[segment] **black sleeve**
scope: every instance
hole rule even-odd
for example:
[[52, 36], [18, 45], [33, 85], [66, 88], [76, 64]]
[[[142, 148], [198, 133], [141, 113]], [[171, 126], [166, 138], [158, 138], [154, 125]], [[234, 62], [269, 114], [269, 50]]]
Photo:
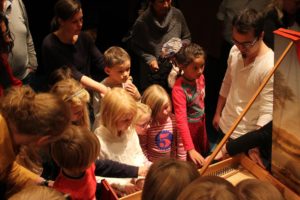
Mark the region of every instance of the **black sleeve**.
[[236, 139], [228, 141], [226, 144], [226, 148], [229, 155], [232, 156], [243, 152], [247, 152], [250, 149], [257, 147], [267, 147], [271, 146], [272, 140], [272, 121], [259, 129], [251, 132], [250, 132]]
[[96, 166], [95, 173], [96, 176], [110, 177], [123, 178], [134, 178], [138, 177], [138, 167], [120, 163], [115, 161], [109, 160], [96, 160], [95, 163]]

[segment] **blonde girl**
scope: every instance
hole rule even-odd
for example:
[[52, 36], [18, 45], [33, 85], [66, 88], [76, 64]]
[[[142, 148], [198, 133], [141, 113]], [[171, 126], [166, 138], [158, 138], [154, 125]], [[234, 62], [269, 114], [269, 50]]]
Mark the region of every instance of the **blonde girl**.
[[69, 78], [58, 82], [52, 87], [51, 91], [54, 95], [55, 94], [61, 98], [61, 99], [69, 104], [71, 109], [71, 118], [72, 124], [80, 126], [83, 126], [89, 129], [90, 129], [90, 122], [88, 108], [88, 103], [90, 99], [90, 95], [89, 94], [79, 82], [74, 79]]
[[143, 150], [146, 150], [147, 130], [150, 126], [150, 124], [152, 120], [151, 116], [152, 112], [151, 108], [147, 105], [143, 103], [139, 102], [137, 102], [137, 113], [136, 118], [134, 123], [135, 129], [137, 133], [139, 138], [140, 144], [145, 155], [146, 155], [146, 152]]
[[[133, 125], [133, 122], [136, 116], [137, 112], [137, 107], [136, 102], [133, 97], [129, 94], [122, 88], [114, 88], [106, 94], [102, 100], [100, 112], [101, 117], [100, 124], [101, 124], [95, 131], [101, 145], [100, 156], [103, 159], [109, 159], [127, 164], [139, 166], [149, 165], [149, 162], [144, 155], [140, 146], [138, 137]], [[113, 180], [109, 182], [119, 189], [118, 190], [127, 194], [131, 193], [142, 188], [136, 188], [135, 185], [130, 183], [130, 180], [122, 180]]]
[[145, 90], [142, 96], [141, 102], [148, 105], [152, 111], [152, 122], [149, 127], [147, 131], [147, 139], [145, 140], [146, 144], [141, 144], [142, 147], [144, 147], [144, 152], [146, 152], [147, 158], [152, 162], [160, 158], [165, 157], [172, 157], [184, 160], [186, 159], [186, 152], [184, 151], [180, 136], [177, 132], [175, 117], [172, 113], [172, 106], [170, 98], [164, 88], [158, 85], [154, 84]]

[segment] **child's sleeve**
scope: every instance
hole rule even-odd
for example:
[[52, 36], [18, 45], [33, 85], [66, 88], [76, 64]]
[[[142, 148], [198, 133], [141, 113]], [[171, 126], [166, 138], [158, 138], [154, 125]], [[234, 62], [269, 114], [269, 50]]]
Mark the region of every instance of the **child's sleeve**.
[[136, 166], [129, 165], [125, 164], [115, 161], [104, 159], [106, 160], [96, 160], [95, 163], [96, 168], [95, 169], [95, 175], [98, 176], [109, 177], [128, 178], [133, 178], [138, 177], [138, 169], [140, 169]]
[[177, 130], [182, 139], [185, 150], [188, 151], [194, 149], [194, 145], [191, 136], [189, 129], [187, 118], [187, 108], [186, 97], [184, 92], [179, 85], [175, 84], [172, 91], [172, 96], [173, 104], [175, 112], [175, 116], [177, 125]]
[[175, 147], [176, 151], [176, 159], [183, 160], [185, 161], [187, 157], [187, 153], [184, 147], [183, 142], [179, 133], [176, 131], [177, 132], [173, 132], [175, 133], [175, 138], [174, 136], [175, 141], [176, 149]]

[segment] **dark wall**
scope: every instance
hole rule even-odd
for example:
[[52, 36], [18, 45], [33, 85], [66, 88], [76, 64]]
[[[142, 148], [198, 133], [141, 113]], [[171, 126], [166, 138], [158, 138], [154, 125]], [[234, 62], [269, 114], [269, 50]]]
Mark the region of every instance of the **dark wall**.
[[216, 18], [216, 14], [221, 0], [215, 0], [211, 1], [203, 0], [179, 0], [178, 3], [179, 7], [182, 11], [185, 17], [191, 32], [193, 41], [199, 44], [205, 48], [208, 54], [214, 57], [219, 57], [220, 50], [221, 36], [220, 31], [221, 33], [220, 24]]

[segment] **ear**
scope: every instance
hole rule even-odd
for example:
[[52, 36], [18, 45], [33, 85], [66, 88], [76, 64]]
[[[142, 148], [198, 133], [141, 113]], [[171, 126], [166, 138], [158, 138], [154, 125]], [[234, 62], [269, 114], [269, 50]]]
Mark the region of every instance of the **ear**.
[[38, 141], [35, 142], [37, 146], [42, 146], [50, 142], [51, 140], [50, 141], [51, 136], [47, 135], [49, 136], [43, 136], [36, 140]]
[[106, 66], [105, 66], [104, 71], [108, 76], [110, 73], [110, 68]]

